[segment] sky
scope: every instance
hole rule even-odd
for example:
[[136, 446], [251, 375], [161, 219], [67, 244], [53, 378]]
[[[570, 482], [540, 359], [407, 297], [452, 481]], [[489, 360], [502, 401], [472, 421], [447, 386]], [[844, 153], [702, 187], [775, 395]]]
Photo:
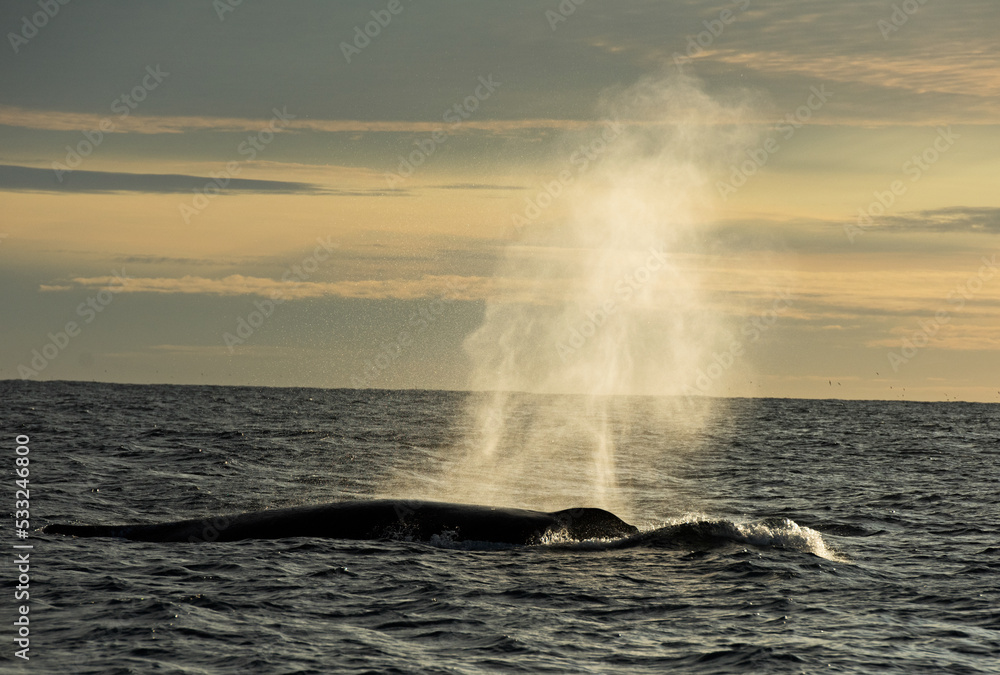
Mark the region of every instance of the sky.
[[[568, 260], [590, 261], [607, 240], [577, 236], [606, 212], [654, 214], [656, 232], [669, 231], [669, 274], [653, 279], [633, 323], [651, 369], [658, 353], [690, 354], [683, 377], [655, 367], [660, 382], [622, 393], [689, 393], [723, 396], [1000, 401], [1000, 190], [1000, 5], [992, 0], [820, 1], [467, 0], [80, 2], [4, 2], [0, 10], [0, 360], [0, 379], [288, 386], [459, 389], [503, 387], [483, 364], [484, 325], [505, 315], [498, 308], [531, 304], [533, 321], [568, 314], [545, 307], [584, 306], [572, 295], [582, 275], [605, 279], [612, 298], [614, 277]], [[649, 176], [685, 175], [683, 182], [644, 183], [621, 204], [621, 183], [634, 180], [626, 147], [649, 166], [642, 143], [658, 134], [670, 139]], [[703, 352], [681, 352], [651, 328], [665, 315], [714, 327]], [[567, 319], [565, 340], [530, 347], [551, 363], [564, 357], [575, 326]], [[646, 243], [616, 240], [613, 249], [646, 256]]]

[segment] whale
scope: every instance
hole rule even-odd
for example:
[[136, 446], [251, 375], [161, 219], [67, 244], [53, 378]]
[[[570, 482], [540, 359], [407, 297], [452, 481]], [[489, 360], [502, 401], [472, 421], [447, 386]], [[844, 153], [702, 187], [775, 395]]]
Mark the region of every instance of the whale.
[[144, 542], [223, 542], [256, 539], [277, 539], [299, 537], [310, 537], [355, 540], [391, 539], [426, 542], [437, 536], [454, 542], [477, 541], [519, 545], [541, 544], [548, 536], [562, 536], [571, 540], [616, 539], [636, 534], [639, 530], [608, 511], [597, 508], [574, 508], [551, 512], [514, 508], [400, 499], [373, 499], [345, 501], [150, 524], [97, 525], [49, 524], [41, 530], [46, 533], [82, 537], [111, 537]]

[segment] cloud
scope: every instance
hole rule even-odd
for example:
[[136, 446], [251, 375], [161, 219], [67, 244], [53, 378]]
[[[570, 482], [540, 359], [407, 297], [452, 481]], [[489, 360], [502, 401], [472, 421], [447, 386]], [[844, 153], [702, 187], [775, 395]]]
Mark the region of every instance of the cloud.
[[[928, 338], [930, 348], [970, 351], [1000, 351], [1000, 337], [993, 325], [976, 325], [965, 323], [949, 323], [938, 328], [938, 332]], [[900, 349], [903, 345], [903, 339], [913, 340], [915, 333], [923, 330], [920, 325], [898, 325], [889, 330], [891, 337], [869, 340], [864, 346]]]
[[282, 298], [287, 300], [332, 297], [363, 299], [387, 299], [410, 300], [444, 296], [461, 300], [474, 300], [483, 298], [490, 280], [484, 277], [430, 276], [412, 279], [340, 281], [336, 282], [284, 281], [269, 278], [238, 275], [231, 275], [217, 279], [187, 275], [179, 278], [167, 277], [129, 277], [124, 284], [115, 276], [81, 277], [72, 279], [72, 285], [41, 285], [41, 291], [58, 291], [79, 288], [93, 289], [108, 288], [123, 293], [195, 294], [226, 296], [254, 295], [271, 298]]
[[[245, 118], [132, 115], [122, 119], [94, 114], [30, 109], [0, 104], [0, 126], [48, 131], [90, 131], [102, 128], [112, 121], [114, 126], [104, 133], [135, 134], [180, 134], [196, 132], [237, 133], [255, 133], [267, 127], [277, 133], [310, 132], [363, 134], [368, 133], [405, 134], [429, 134], [442, 131], [450, 136], [478, 133], [500, 136], [516, 134], [534, 135], [540, 132], [599, 132], [606, 128], [608, 120], [599, 116], [582, 119], [560, 118], [491, 119], [471, 118], [456, 122], [413, 120], [376, 120], [294, 119], [283, 122], [278, 128], [268, 127], [270, 120]], [[655, 120], [625, 119], [619, 121], [629, 125], [666, 126], [681, 121], [690, 123], [690, 111], [678, 105], [676, 117], [672, 119], [661, 116]], [[709, 124], [725, 124], [748, 121], [745, 117], [715, 118]], [[749, 121], [763, 124], [772, 122], [769, 117]]]
[[[566, 284], [559, 281], [540, 283], [533, 279], [446, 275], [426, 275], [416, 278], [346, 280], [333, 282], [311, 281], [300, 282], [234, 274], [219, 278], [186, 275], [181, 277], [129, 277], [125, 285], [115, 276], [82, 277], [40, 286], [43, 292], [109, 288], [122, 293], [193, 294], [224, 296], [280, 297], [291, 300], [333, 297], [341, 298], [413, 300], [445, 296], [462, 300], [493, 300], [542, 304], [567, 302]], [[915, 280], [912, 275], [885, 273], [867, 281], [849, 273], [799, 276], [794, 281], [780, 274], [767, 274], [749, 269], [729, 269], [719, 276], [703, 273], [703, 283], [721, 309], [739, 314], [756, 311], [752, 308], [770, 303], [778, 289], [791, 287], [797, 299], [792, 308], [804, 318], [831, 317], [856, 317], [860, 315], [916, 315], [942, 301], [927, 294], [925, 280]], [[659, 311], [654, 300], [648, 309]], [[871, 295], [872, 285], [882, 293]], [[739, 290], [733, 290], [733, 282], [739, 282]], [[943, 273], [934, 277], [949, 278]]]
[[125, 284], [116, 276], [78, 277], [66, 282], [39, 285], [42, 293], [86, 289], [110, 289], [118, 293], [192, 294], [223, 296], [256, 296], [289, 300], [328, 298], [379, 300], [416, 300], [446, 297], [453, 300], [480, 301], [489, 298], [504, 302], [548, 305], [567, 301], [565, 285], [559, 282], [541, 283], [534, 279], [449, 275], [426, 275], [416, 278], [346, 280], [333, 282], [307, 281], [301, 282], [240, 275], [212, 278], [187, 275], [181, 277], [127, 277]]
[[313, 131], [335, 133], [427, 133], [444, 130], [451, 134], [477, 131], [499, 134], [529, 130], [586, 130], [604, 123], [598, 120], [542, 118], [530, 119], [466, 119], [457, 124], [442, 121], [386, 120], [290, 119], [276, 129], [268, 126], [270, 119], [226, 117], [166, 116], [134, 114], [124, 118], [97, 114], [33, 109], [0, 104], [0, 125], [21, 128], [55, 131], [84, 131], [102, 129], [111, 122], [113, 127], [105, 133], [158, 134], [177, 134], [201, 131], [253, 133], [268, 127], [277, 133], [300, 131]]
[[933, 92], [991, 98], [1000, 97], [1000, 75], [997, 71], [997, 60], [993, 54], [970, 51], [959, 51], [929, 59], [922, 55], [888, 57], [868, 54], [853, 56], [774, 51], [750, 51], [729, 49], [704, 52], [701, 57], [725, 63], [747, 66], [766, 72], [799, 74], [814, 78], [900, 89], [923, 93]]
[[[960, 13], [951, 4], [921, 2], [919, 10], [902, 29], [883, 40], [877, 21], [888, 19], [901, 3], [844, 0], [837, 3], [767, 1], [707, 3], [697, 0], [675, 0], [669, 3], [645, 3], [641, 10], [589, 7], [577, 16], [601, 16], [600, 23], [575, 19], [578, 38], [608, 59], [630, 63], [648, 72], [675, 62], [678, 56], [691, 58], [694, 72], [713, 83], [727, 81], [738, 71], [741, 84], [766, 90], [783, 109], [812, 84], [827, 83], [836, 96], [830, 107], [808, 123], [819, 125], [849, 124], [870, 127], [940, 124], [995, 124], [1000, 95], [1000, 64], [989, 27], [995, 23], [995, 2], [963, 0]], [[731, 22], [725, 26], [718, 19], [723, 8], [731, 13]]]
[[877, 228], [882, 231], [899, 232], [913, 231], [918, 232], [978, 233], [993, 234], [1000, 233], [1000, 207], [967, 207], [957, 206], [882, 216], [878, 220]]
[[[99, 193], [132, 192], [168, 194], [173, 193], [190, 193], [210, 185], [217, 187], [215, 180], [209, 177], [180, 174], [148, 174], [75, 170], [57, 175], [56, 170], [10, 165], [0, 165], [0, 191], [40, 192]], [[337, 191], [310, 183], [269, 180], [231, 178], [221, 192], [230, 193], [319, 194], [368, 195], [368, 191]], [[382, 189], [379, 194], [387, 192]]]
[[191, 265], [214, 265], [219, 264], [217, 260], [202, 259], [185, 257], [177, 257], [146, 255], [130, 255], [126, 256], [120, 256], [112, 259], [112, 262], [134, 264], [168, 264]]
[[876, 54], [860, 52], [813, 53], [792, 50], [726, 49], [707, 50], [694, 58], [720, 64], [725, 68], [748, 67], [770, 80], [786, 82], [785, 91], [792, 92], [792, 83], [799, 79], [805, 82], [828, 82], [836, 97], [830, 109], [821, 118], [809, 122], [821, 124], [852, 124], [870, 127], [886, 126], [951, 124], [996, 125], [996, 109], [1000, 102], [1000, 78], [997, 61], [992, 45], [967, 48], [944, 43], [933, 50], [934, 59], [927, 58], [930, 46], [913, 53]]
[[528, 189], [524, 186], [514, 185], [484, 184], [486, 183], [458, 183], [456, 184], [440, 185], [432, 186], [438, 189], [453, 190], [521, 190]]

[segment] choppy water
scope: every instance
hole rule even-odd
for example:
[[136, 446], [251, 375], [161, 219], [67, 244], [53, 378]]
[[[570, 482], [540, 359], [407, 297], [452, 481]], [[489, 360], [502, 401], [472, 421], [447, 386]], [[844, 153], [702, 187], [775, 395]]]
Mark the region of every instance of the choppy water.
[[203, 544], [162, 544], [31, 534], [30, 663], [14, 658], [13, 621], [13, 448], [17, 434], [30, 435], [31, 529], [53, 522], [101, 523], [166, 520], [375, 495], [395, 475], [424, 475], [449, 462], [465, 394], [452, 393], [113, 385], [0, 381], [0, 423], [6, 448], [5, 557], [4, 644], [0, 669], [6, 672], [114, 673], [611, 672], [800, 672], [999, 673], [1000, 665], [1000, 407], [988, 404], [758, 400], [721, 401], [722, 413], [702, 432], [680, 434], [635, 413], [620, 440], [619, 475], [632, 520], [646, 531], [627, 540], [515, 547], [296, 539]]

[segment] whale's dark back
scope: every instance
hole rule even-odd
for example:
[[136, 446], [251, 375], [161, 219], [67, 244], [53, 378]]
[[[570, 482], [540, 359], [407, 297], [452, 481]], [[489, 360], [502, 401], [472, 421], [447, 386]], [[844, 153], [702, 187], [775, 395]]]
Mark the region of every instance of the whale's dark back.
[[535, 544], [549, 531], [564, 531], [573, 539], [616, 538], [639, 531], [610, 512], [594, 508], [570, 509], [553, 513], [530, 510], [409, 500], [366, 500], [279, 509], [202, 519], [193, 519], [166, 523], [100, 526], [86, 526], [53, 524], [44, 528], [43, 532], [88, 537], [119, 537], [133, 540], [162, 542], [173, 541], [207, 542], [296, 537], [316, 537], [346, 539], [406, 539], [426, 541], [439, 534], [455, 541], [483, 541], [516, 544]]
[[552, 514], [565, 528], [570, 537], [577, 540], [618, 538], [638, 533], [638, 528], [627, 523], [611, 512], [597, 508], [575, 508], [556, 512]]

